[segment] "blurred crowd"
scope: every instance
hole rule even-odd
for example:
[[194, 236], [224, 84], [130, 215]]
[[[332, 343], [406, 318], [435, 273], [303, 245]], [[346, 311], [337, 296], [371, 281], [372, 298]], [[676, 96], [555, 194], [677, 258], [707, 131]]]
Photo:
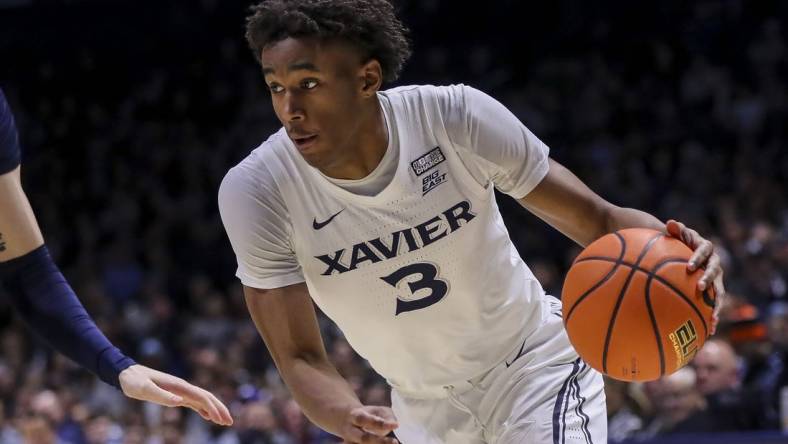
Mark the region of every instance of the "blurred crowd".
[[[25, 329], [6, 305], [0, 305], [0, 443], [116, 443], [317, 444], [337, 441], [310, 424], [286, 390], [247, 313], [235, 273], [235, 260], [217, 215], [216, 194], [222, 175], [278, 127], [262, 79], [242, 37], [246, 0], [116, 1], [32, 2], [32, 6], [0, 10], [0, 82], [16, 113], [24, 151], [23, 179], [51, 251], [98, 324], [116, 344], [141, 363], [177, 374], [216, 393], [230, 406], [237, 423], [232, 429], [212, 427], [191, 412], [126, 401], [121, 394], [52, 352]], [[495, 1], [483, 10], [461, 1], [397, 1], [413, 34], [415, 54], [399, 83], [467, 83], [498, 98], [551, 147], [551, 155], [610, 201], [683, 221], [714, 241], [724, 261], [728, 298], [717, 337], [700, 350], [691, 365], [664, 379], [639, 385], [607, 381], [610, 442], [641, 441], [672, 433], [780, 428], [780, 389], [788, 384], [788, 146], [788, 2], [724, 0], [633, 2], [561, 0], [538, 6], [512, 0]], [[549, 294], [560, 295], [563, 276], [578, 248], [504, 196], [498, 199], [514, 242]], [[351, 349], [331, 322], [320, 316], [329, 355], [366, 404], [388, 404], [388, 388]]]

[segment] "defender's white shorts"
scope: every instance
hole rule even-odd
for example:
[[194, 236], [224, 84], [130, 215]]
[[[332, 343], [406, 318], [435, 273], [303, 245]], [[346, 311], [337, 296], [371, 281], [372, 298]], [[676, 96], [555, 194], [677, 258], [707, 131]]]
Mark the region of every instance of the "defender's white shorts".
[[540, 327], [509, 355], [506, 360], [484, 374], [459, 386], [448, 386], [429, 392], [410, 393], [398, 388], [392, 389], [392, 405], [400, 426], [395, 432], [398, 439], [405, 444], [607, 444], [607, 419], [602, 376], [579, 358], [569, 342], [562, 323], [560, 301], [548, 296], [544, 303], [545, 316]]

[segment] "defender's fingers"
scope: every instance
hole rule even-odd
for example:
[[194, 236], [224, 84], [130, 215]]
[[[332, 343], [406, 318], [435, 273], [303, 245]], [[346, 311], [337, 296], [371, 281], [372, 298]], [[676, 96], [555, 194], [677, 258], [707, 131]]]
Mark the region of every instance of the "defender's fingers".
[[[175, 377], [171, 375], [164, 374], [157, 375], [159, 380], [157, 382], [170, 390], [183, 396], [187, 401], [187, 406], [201, 414], [204, 418], [221, 425], [227, 425], [219, 406], [212, 402], [212, 395], [208, 392], [180, 378]], [[208, 416], [203, 416], [204, 411]]]
[[183, 397], [180, 396], [163, 389], [151, 381], [144, 386], [142, 393], [140, 393], [140, 399], [152, 402], [169, 407], [177, 407], [183, 405], [184, 401]]

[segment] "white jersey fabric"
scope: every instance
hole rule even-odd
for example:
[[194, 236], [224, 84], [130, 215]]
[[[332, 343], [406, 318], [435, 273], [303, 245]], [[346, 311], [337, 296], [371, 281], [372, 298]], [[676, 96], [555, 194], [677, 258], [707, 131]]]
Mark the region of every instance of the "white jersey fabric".
[[[429, 393], [438, 388], [466, 382], [498, 365], [543, 323], [550, 310], [544, 310], [544, 291], [513, 246], [495, 201], [493, 187], [518, 199], [528, 194], [548, 172], [548, 148], [500, 103], [474, 88], [459, 85], [446, 87], [420, 86], [400, 87], [378, 93], [390, 137], [387, 156], [397, 156], [392, 177], [380, 192], [355, 193], [344, 188], [348, 184], [332, 181], [307, 164], [282, 128], [227, 174], [218, 193], [221, 216], [238, 261], [237, 275], [245, 286], [267, 289], [305, 282], [314, 301], [341, 329], [352, 347], [396, 388], [408, 393]], [[386, 177], [386, 170], [372, 173]]]
[[390, 183], [397, 171], [399, 151], [398, 147], [389, 147], [376, 168], [367, 176], [361, 179], [357, 180], [338, 179], [325, 176], [327, 180], [351, 193], [369, 196], [377, 194], [381, 191]]

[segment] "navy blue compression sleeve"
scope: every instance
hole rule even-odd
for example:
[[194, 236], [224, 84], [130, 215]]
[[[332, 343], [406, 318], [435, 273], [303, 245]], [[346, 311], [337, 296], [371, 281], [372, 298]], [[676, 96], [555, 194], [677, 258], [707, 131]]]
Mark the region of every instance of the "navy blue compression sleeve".
[[25, 255], [0, 264], [0, 282], [10, 297], [12, 304], [32, 330], [42, 337], [54, 348], [95, 374], [106, 383], [120, 388], [118, 376], [124, 369], [136, 363], [110, 343], [97, 327], [53, 261], [45, 245]]
[[2, 89], [0, 89], [0, 175], [5, 174], [15, 169], [20, 163], [20, 153], [18, 135], [12, 113], [3, 93]]

